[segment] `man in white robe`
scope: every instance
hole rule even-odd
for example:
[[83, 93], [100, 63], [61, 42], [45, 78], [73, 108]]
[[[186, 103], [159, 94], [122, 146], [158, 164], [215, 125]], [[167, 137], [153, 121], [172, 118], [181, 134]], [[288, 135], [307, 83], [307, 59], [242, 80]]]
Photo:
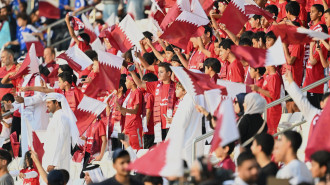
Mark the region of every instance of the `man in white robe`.
[[45, 140], [44, 147], [45, 153], [42, 160], [43, 162], [42, 164], [44, 168], [48, 172], [54, 169], [65, 169], [70, 172], [71, 148], [70, 146], [71, 144], [75, 145], [79, 136], [78, 129], [76, 125], [76, 119], [65, 98], [64, 95], [57, 93], [48, 93], [45, 97], [47, 108], [49, 112], [54, 114], [50, 120], [46, 133], [47, 138]]

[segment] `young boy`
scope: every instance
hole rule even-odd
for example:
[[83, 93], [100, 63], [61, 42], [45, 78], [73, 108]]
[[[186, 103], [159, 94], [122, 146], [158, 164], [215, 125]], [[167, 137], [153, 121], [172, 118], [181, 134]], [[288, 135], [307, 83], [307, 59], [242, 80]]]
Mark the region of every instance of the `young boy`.
[[303, 26], [303, 24], [302, 22], [299, 18], [300, 10], [300, 6], [298, 2], [294, 1], [290, 1], [285, 7], [286, 13], [286, 17], [288, 21], [294, 22], [298, 22], [299, 24], [299, 26]]
[[252, 44], [252, 45], [255, 49], [256, 48], [266, 49], [266, 33], [262, 31], [259, 31], [257, 32], [252, 35], [252, 40], [251, 38]]
[[221, 66], [220, 61], [215, 58], [209, 58], [207, 59], [206, 59], [203, 65], [204, 65], [205, 74], [211, 75], [210, 76], [210, 81], [216, 84], [218, 79], [219, 79], [218, 73], [220, 72], [221, 68]]
[[311, 6], [310, 17], [311, 21], [308, 23], [309, 29], [314, 30], [312, 31], [317, 31], [322, 32], [322, 27], [319, 25], [324, 23], [321, 20], [322, 17], [324, 12], [324, 7], [320, 4], [315, 4]]
[[[141, 116], [142, 112], [142, 103], [143, 99], [142, 92], [137, 88], [137, 84], [133, 80], [132, 76], [128, 75], [126, 78], [126, 82], [125, 84], [128, 90], [129, 88], [130, 90], [130, 94], [126, 97], [125, 101], [122, 107], [117, 101], [116, 103], [117, 107], [115, 108], [118, 110], [122, 113], [122, 115], [126, 116], [125, 121], [124, 133], [129, 136], [129, 143], [132, 148], [137, 150], [142, 149], [143, 149], [142, 136], [142, 130], [143, 132], [142, 124], [142, 120]], [[127, 102], [126, 104], [125, 106], [125, 102]]]
[[[154, 102], [154, 95], [148, 92], [144, 92], [143, 113], [143, 125], [144, 129], [146, 126], [148, 131], [144, 132], [143, 139], [144, 137], [144, 149], [148, 149], [152, 146], [154, 145], [154, 120], [153, 116]], [[145, 74], [142, 79], [145, 82], [151, 82], [158, 81], [158, 80], [157, 76], [151, 73], [147, 73], [149, 74]]]
[[[3, 116], [1, 122], [2, 128], [0, 136], [4, 141], [2, 147], [2, 148], [8, 150], [6, 151], [11, 151], [10, 134], [12, 132], [10, 132], [12, 124], [13, 117], [10, 115], [8, 115], [4, 117]], [[2, 107], [1, 109], [1, 113], [2, 115], [10, 110], [6, 110], [5, 107]]]
[[246, 32], [247, 31], [253, 31], [255, 33], [259, 31], [264, 31], [263, 27], [262, 29], [261, 21], [261, 17], [263, 16], [259, 15], [255, 15], [249, 20], [249, 24], [247, 24]]
[[[330, 153], [327, 151], [321, 151], [323, 150], [315, 152], [311, 156], [311, 168], [310, 170], [314, 179], [315, 179], [314, 182], [321, 181], [325, 181], [326, 179], [326, 174], [328, 171], [328, 164], [330, 161]], [[316, 182], [315, 184], [317, 184]]]
[[266, 70], [266, 68], [265, 67], [261, 67], [257, 68], [250, 67], [250, 69], [249, 73], [252, 79], [254, 79], [254, 84], [261, 88], [264, 82], [264, 78], [263, 75], [265, 74]]
[[244, 69], [242, 63], [236, 59], [236, 57], [231, 52], [231, 47], [234, 43], [229, 39], [224, 39], [220, 44], [219, 46], [220, 50], [220, 56], [223, 61], [227, 61], [229, 62], [227, 75], [226, 80], [234, 82], [244, 83]]
[[215, 154], [217, 158], [220, 158], [220, 162], [215, 166], [217, 167], [232, 171], [232, 173], [235, 173], [235, 168], [236, 168], [235, 164], [230, 157], [230, 156], [233, 151], [235, 147], [235, 142], [232, 142], [228, 144], [222, 147], [223, 146], [219, 146], [215, 151]]
[[[12, 124], [11, 125], [11, 129], [10, 133], [16, 132], [17, 136], [17, 138], [18, 140], [21, 133], [21, 113], [20, 115], [19, 110], [16, 110], [13, 114]], [[2, 102], [4, 103], [5, 111], [9, 111], [12, 107], [13, 109], [12, 103], [15, 102], [14, 96], [12, 94], [8, 93], [2, 97]]]
[[4, 45], [5, 47], [9, 45], [19, 45], [20, 47], [20, 56], [22, 56], [27, 52], [27, 48], [23, 37], [23, 33], [31, 33], [36, 32], [37, 34], [38, 30], [36, 28], [29, 24], [28, 23], [28, 15], [27, 15], [24, 13], [19, 13], [17, 16], [17, 24], [20, 28], [17, 35], [18, 40], [8, 42]]
[[177, 100], [175, 93], [175, 83], [171, 79], [172, 72], [170, 68], [170, 64], [162, 62], [162, 63], [158, 64], [158, 80], [160, 81], [154, 82], [142, 82], [135, 72], [131, 72], [133, 78], [138, 87], [146, 89], [146, 91], [154, 95], [155, 99], [154, 108], [154, 112], [155, 134], [155, 142], [159, 142], [165, 139], [170, 125], [166, 121], [166, 117], [171, 118], [173, 115], [174, 106]]
[[186, 94], [186, 91], [180, 82], [177, 82], [176, 85], [176, 89], [175, 93], [178, 100], [176, 101], [173, 112], [173, 116], [169, 118], [170, 117], [166, 117], [167, 124], [168, 123], [170, 123], [171, 125], [172, 121], [172, 120], [178, 108], [180, 103], [183, 99]]

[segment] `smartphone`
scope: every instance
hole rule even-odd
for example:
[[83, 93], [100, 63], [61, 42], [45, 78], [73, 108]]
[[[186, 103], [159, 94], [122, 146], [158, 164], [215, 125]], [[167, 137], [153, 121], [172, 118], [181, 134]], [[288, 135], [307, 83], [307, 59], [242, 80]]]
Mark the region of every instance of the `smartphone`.
[[125, 141], [125, 134], [123, 133], [118, 133], [118, 139], [121, 140]]
[[128, 71], [130, 71], [130, 72], [135, 70], [135, 65], [134, 64], [130, 66], [129, 65]]

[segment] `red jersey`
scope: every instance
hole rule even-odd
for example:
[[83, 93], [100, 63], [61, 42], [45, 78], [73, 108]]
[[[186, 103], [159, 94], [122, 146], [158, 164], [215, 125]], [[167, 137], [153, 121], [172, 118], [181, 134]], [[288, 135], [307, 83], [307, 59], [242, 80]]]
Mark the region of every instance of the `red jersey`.
[[287, 5], [287, 1], [281, 2], [281, 3], [277, 0], [276, 3], [277, 8], [278, 6], [278, 11], [277, 22], [280, 22], [282, 19], [286, 17], [286, 11], [285, 6]]
[[262, 88], [263, 89], [269, 91], [270, 95], [272, 98], [267, 97], [262, 95], [266, 100], [268, 104], [269, 103], [276, 100], [280, 98], [281, 88], [281, 78], [279, 74], [275, 73], [276, 74], [267, 75], [264, 80], [264, 82]]
[[216, 166], [227, 170], [232, 170], [230, 171], [235, 172], [235, 168], [236, 168], [235, 164], [230, 157], [231, 156], [227, 156], [225, 159], [220, 162], [218, 162], [220, 163]]
[[12, 84], [2, 84], [1, 82], [2, 78], [6, 76], [7, 74], [11, 72], [15, 72], [16, 68], [16, 66], [14, 65], [7, 71], [5, 66], [0, 68], [0, 99], [2, 99], [2, 97], [6, 94], [11, 92], [14, 87], [14, 85]]
[[145, 109], [149, 109], [150, 113], [151, 112], [149, 120], [147, 124], [148, 132], [145, 132], [146, 135], [154, 135], [154, 120], [153, 116], [154, 104], [154, 95], [150, 93], [146, 93], [144, 97], [144, 101], [146, 102]]
[[72, 87], [69, 91], [62, 90], [58, 88], [56, 88], [53, 90], [57, 93], [63, 94], [66, 98], [70, 107], [73, 112], [75, 111], [84, 95], [81, 91], [77, 88]]
[[[124, 95], [118, 98], [118, 96], [113, 96], [110, 101], [109, 104], [110, 108], [111, 108], [110, 112], [111, 112], [110, 117], [110, 121], [109, 130], [111, 127], [112, 129], [115, 123], [119, 122], [121, 126], [121, 132], [123, 131], [125, 122], [125, 116], [122, 115], [121, 112], [116, 109], [116, 106], [115, 101], [116, 103], [116, 100], [121, 107], [125, 99], [125, 97]], [[110, 136], [112, 132], [112, 130], [109, 133]]]
[[218, 59], [220, 61], [221, 65], [220, 73], [219, 74], [219, 78], [222, 79], [226, 79], [227, 75], [227, 74], [229, 63], [227, 60], [225, 61], [222, 60], [220, 56]]
[[200, 51], [197, 49], [195, 49], [192, 54], [188, 63], [188, 69], [195, 69], [199, 70], [199, 64], [203, 63], [204, 61], [204, 54]]
[[290, 56], [292, 57], [296, 57], [295, 61], [293, 65], [284, 64], [282, 67], [282, 75], [286, 73], [285, 72], [286, 70], [290, 70], [292, 72], [293, 78], [297, 85], [300, 87], [302, 83], [303, 75], [304, 66], [303, 68], [304, 53], [305, 51], [304, 45], [289, 45], [288, 47]]
[[235, 59], [232, 63], [229, 64], [228, 69], [227, 75], [226, 79], [229, 81], [243, 83], [244, 81], [244, 69], [242, 63]]
[[95, 122], [91, 124], [87, 131], [87, 138], [85, 146], [86, 148], [86, 152], [90, 153], [92, 155], [99, 153], [101, 150], [102, 144], [102, 140], [101, 138], [102, 136], [106, 136], [106, 127], [104, 123], [100, 120], [99, 121], [95, 121]]
[[[306, 65], [306, 75], [303, 87], [305, 87], [323, 78], [324, 78], [324, 69], [320, 60], [320, 58], [319, 53], [315, 50], [316, 46], [314, 46], [313, 51], [313, 58], [317, 60], [316, 64], [312, 66], [309, 59]], [[318, 93], [322, 94], [323, 92], [323, 84], [320, 85], [310, 90], [308, 90], [308, 92], [313, 93]], [[321, 50], [323, 54], [324, 57], [327, 58], [327, 54], [328, 52], [326, 48], [321, 43]]]
[[90, 44], [84, 41], [79, 41], [78, 47], [80, 47], [78, 48], [84, 52], [88, 50], [91, 50], [92, 49], [90, 45], [88, 45]]
[[134, 114], [126, 113], [125, 124], [125, 132], [128, 133], [132, 130], [136, 130], [135, 131], [139, 128], [142, 129], [142, 120], [141, 116], [142, 112], [142, 105], [143, 97], [142, 92], [138, 89], [133, 90], [135, 91], [131, 91], [130, 96], [126, 98], [128, 98], [126, 109], [135, 109], [133, 108], [137, 105], [139, 105], [139, 106], [137, 114]]
[[[170, 84], [163, 84], [162, 86], [162, 90], [158, 91], [156, 91], [157, 87], [159, 86], [160, 82], [156, 81], [158, 82], [147, 82], [146, 85], [146, 91], [154, 95], [155, 99], [159, 94], [161, 98], [160, 107], [160, 112], [162, 129], [166, 129], [166, 118], [162, 115], [167, 115], [168, 105], [168, 101], [170, 86]], [[177, 99], [174, 93], [173, 102], [173, 106], [174, 106]], [[174, 108], [175, 107], [170, 108], [173, 110]]]
[[23, 185], [39, 185], [39, 174], [37, 170], [34, 168], [28, 168], [20, 170], [20, 173], [24, 173], [35, 172], [38, 174], [38, 176], [34, 178], [27, 178], [23, 179]]
[[264, 82], [264, 78], [262, 75], [257, 81], [256, 79], [255, 85], [256, 85], [261, 88], [262, 88]]

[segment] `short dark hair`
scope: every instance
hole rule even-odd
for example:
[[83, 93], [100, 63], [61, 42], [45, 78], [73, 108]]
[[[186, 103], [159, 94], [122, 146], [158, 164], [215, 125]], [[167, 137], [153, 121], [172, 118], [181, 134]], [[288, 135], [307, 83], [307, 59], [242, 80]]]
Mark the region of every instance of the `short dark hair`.
[[6, 160], [7, 162], [7, 167], [9, 164], [12, 160], [11, 154], [6, 150], [4, 149], [0, 149], [0, 159]]
[[151, 65], [155, 62], [157, 58], [155, 56], [153, 52], [149, 53], [147, 52], [143, 54], [143, 57], [146, 62], [150, 65]]
[[146, 74], [142, 77], [143, 82], [144, 81], [149, 82], [158, 81], [158, 77], [154, 74], [152, 73], [148, 73]]
[[324, 24], [319, 24], [321, 27], [322, 28], [322, 32], [326, 33], [327, 35], [328, 33], [328, 29], [326, 25]]
[[330, 153], [327, 151], [325, 151], [321, 150], [323, 151], [318, 151], [312, 154], [311, 156], [311, 160], [312, 160], [318, 163], [320, 167], [325, 166], [327, 166], [327, 164], [330, 160]]
[[166, 51], [169, 51], [174, 53], [174, 49], [173, 51], [174, 46], [173, 45], [169, 45], [167, 46], [166, 47]]
[[300, 6], [298, 2], [294, 1], [290, 1], [290, 3], [289, 1], [285, 7], [286, 12], [288, 12], [294, 16], [299, 16], [300, 10]]
[[163, 180], [162, 177], [150, 176], [146, 176], [143, 178], [143, 182], [149, 182], [153, 185], [157, 185], [161, 184], [161, 185], [163, 184]]
[[278, 15], [278, 7], [275, 5], [269, 5], [265, 7], [265, 10], [275, 15], [276, 18]]
[[224, 146], [223, 147], [223, 148], [228, 147], [229, 147], [229, 149], [227, 153], [227, 155], [231, 155], [231, 154], [234, 150], [236, 142], [237, 141], [234, 141]]
[[22, 19], [25, 21], [28, 21], [29, 17], [26, 13], [21, 12], [21, 14], [20, 12], [17, 16], [17, 19], [21, 18]]
[[204, 34], [207, 34], [209, 31], [210, 34], [211, 39], [213, 35], [213, 33], [212, 28], [210, 26], [206, 25], [204, 27], [205, 31], [204, 29]]
[[262, 16], [260, 15], [255, 15], [257, 14], [253, 15], [252, 19], [253, 18], [255, 20], [259, 20], [259, 22]]
[[298, 132], [294, 131], [287, 131], [282, 134], [286, 137], [287, 141], [288, 139], [291, 143], [291, 147], [294, 153], [297, 153], [298, 150], [301, 145], [302, 141], [302, 137], [301, 136]]
[[151, 42], [152, 40], [153, 34], [151, 32], [147, 31], [146, 31], [144, 32], [143, 33], [144, 37], [150, 40]]
[[274, 145], [274, 139], [270, 134], [264, 133], [260, 133], [262, 134], [259, 134], [255, 136], [255, 140], [257, 144], [257, 145], [261, 146], [263, 152], [268, 156], [270, 156], [272, 153]]
[[62, 64], [64, 65], [59, 65], [59, 67], [64, 73], [65, 71], [70, 73], [73, 74], [73, 69], [67, 64]]
[[51, 101], [55, 104], [56, 104], [56, 101], [61, 109], [62, 107], [61, 106], [61, 102], [54, 100]]
[[323, 13], [327, 13], [330, 14], [330, 8], [329, 8]]
[[57, 76], [62, 79], [63, 82], [67, 82], [71, 85], [73, 81], [73, 74], [70, 73], [66, 71], [65, 71], [61, 73]]
[[90, 36], [86, 33], [80, 33], [79, 35], [85, 42], [90, 43]]
[[48, 49], [46, 48], [50, 49], [52, 54], [55, 55], [56, 55], [55, 49], [52, 47], [47, 47], [44, 49]]
[[207, 65], [208, 68], [212, 67], [212, 69], [215, 73], [219, 73], [221, 68], [221, 65], [219, 60], [215, 58], [207, 58], [204, 62], [204, 69]]
[[5, 52], [3, 51], [7, 52], [7, 54], [11, 55], [14, 59], [14, 53], [11, 49], [7, 48], [4, 48], [2, 52]]
[[321, 12], [323, 16], [324, 12], [324, 6], [320, 4], [315, 4], [311, 6], [315, 8], [316, 8], [318, 12]]
[[239, 45], [242, 46], [247, 45], [248, 46], [252, 46], [252, 42], [251, 39], [247, 38], [241, 38], [239, 41]]
[[91, 60], [95, 61], [93, 60], [98, 60], [98, 55], [96, 51], [89, 49], [91, 50], [87, 50], [84, 52]]
[[11, 101], [13, 103], [15, 100], [13, 94], [9, 93], [6, 94], [2, 97], [2, 101], [8, 101], [6, 102]]
[[258, 41], [261, 39], [264, 44], [266, 43], [266, 36], [265, 38], [266, 34], [266, 33], [262, 31], [257, 31], [259, 32], [254, 33], [252, 37], [252, 39], [256, 39]]
[[67, 184], [70, 178], [70, 175], [68, 171], [64, 169], [59, 169], [61, 172], [63, 176], [64, 182], [64, 184]]
[[100, 24], [103, 25], [105, 24], [104, 20], [102, 19], [96, 19], [95, 22]]
[[122, 158], [128, 156], [130, 156], [128, 152], [125, 150], [119, 148], [117, 149], [113, 152], [113, 163], [115, 163], [118, 158]]
[[330, 92], [325, 92], [327, 93], [324, 93], [321, 99], [321, 101], [323, 101], [330, 96]]
[[255, 70], [258, 70], [260, 75], [261, 75], [261, 76], [265, 74], [266, 70], [266, 68], [264, 67], [258, 67], [260, 68], [255, 68]]
[[231, 46], [235, 44], [234, 43], [231, 39], [225, 39], [219, 44], [219, 48], [223, 47], [223, 49], [227, 49], [225, 50], [230, 49], [231, 49]]
[[172, 71], [170, 67], [171, 65], [168, 63], [164, 62], [160, 62], [158, 65], [158, 67], [163, 67], [164, 68], [166, 72], [171, 72], [172, 74]]
[[272, 32], [274, 31], [269, 31], [265, 36], [266, 40], [268, 38], [274, 39], [275, 42], [277, 38], [276, 35]]
[[238, 156], [237, 161], [237, 166], [241, 166], [245, 161], [250, 160], [255, 160], [255, 156], [249, 151], [245, 151], [243, 152]]
[[251, 40], [254, 33], [255, 32], [250, 31], [246, 31], [244, 32], [243, 32], [240, 38], [240, 39], [247, 38]]
[[123, 87], [123, 94], [125, 94], [127, 90], [126, 83], [125, 85], [126, 80], [126, 76], [128, 75], [124, 74], [121, 74], [121, 79], [120, 77], [119, 85], [118, 89], [122, 87]]

